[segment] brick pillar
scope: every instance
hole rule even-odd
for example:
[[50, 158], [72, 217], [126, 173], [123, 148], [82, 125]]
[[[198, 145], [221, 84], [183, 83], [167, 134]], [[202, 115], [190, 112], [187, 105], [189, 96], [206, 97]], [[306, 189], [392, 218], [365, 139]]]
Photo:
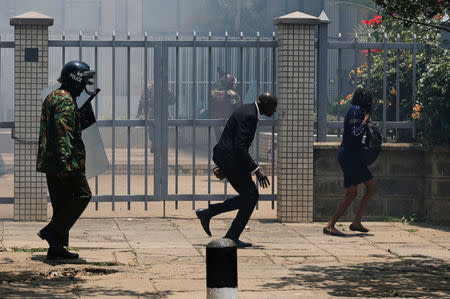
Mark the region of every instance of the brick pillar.
[[10, 19], [10, 25], [14, 27], [15, 48], [14, 53], [14, 70], [15, 74], [14, 95], [14, 219], [22, 221], [45, 221], [47, 217], [47, 190], [44, 175], [36, 172], [36, 157], [39, 134], [40, 116], [42, 105], [42, 101], [40, 96], [42, 89], [48, 85], [48, 27], [53, 25], [53, 18], [34, 12], [29, 12]]
[[315, 25], [320, 23], [320, 19], [300, 12], [295, 12], [278, 18], [273, 21], [278, 27], [278, 56], [277, 60], [278, 100], [278, 123], [277, 150], [278, 154], [277, 171], [278, 175], [277, 206], [277, 218], [283, 222], [313, 222], [313, 149], [314, 101], [314, 55]]

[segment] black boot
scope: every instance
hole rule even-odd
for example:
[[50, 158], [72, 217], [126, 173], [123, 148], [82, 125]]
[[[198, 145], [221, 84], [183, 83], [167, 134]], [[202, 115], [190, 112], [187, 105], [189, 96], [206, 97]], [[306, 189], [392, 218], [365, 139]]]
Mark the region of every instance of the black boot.
[[50, 248], [51, 247], [57, 248], [61, 248], [64, 246], [63, 245], [60, 240], [57, 233], [52, 229], [47, 226], [46, 226], [37, 233], [37, 234], [42, 240], [46, 240], [48, 243]]
[[66, 259], [67, 260], [78, 259], [79, 257], [80, 256], [76, 253], [72, 253], [68, 251], [63, 247], [55, 248], [57, 247], [49, 247], [48, 251], [47, 252], [47, 259], [50, 260]]

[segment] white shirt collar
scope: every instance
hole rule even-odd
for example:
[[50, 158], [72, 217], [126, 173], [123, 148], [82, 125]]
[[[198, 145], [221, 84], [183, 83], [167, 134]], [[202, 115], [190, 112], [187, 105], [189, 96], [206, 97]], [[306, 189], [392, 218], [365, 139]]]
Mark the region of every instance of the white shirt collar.
[[259, 121], [260, 117], [260, 113], [258, 105], [256, 101], [253, 103], [255, 103], [257, 110], [257, 118]]

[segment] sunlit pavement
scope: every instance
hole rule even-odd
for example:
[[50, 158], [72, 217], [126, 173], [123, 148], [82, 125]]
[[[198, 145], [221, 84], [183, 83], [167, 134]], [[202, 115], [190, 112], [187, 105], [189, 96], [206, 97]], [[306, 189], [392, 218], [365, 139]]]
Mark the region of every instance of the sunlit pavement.
[[[172, 202], [167, 208], [168, 218], [150, 215], [161, 211], [161, 204], [152, 203], [146, 212], [148, 217], [136, 206], [129, 212], [126, 205], [117, 205], [114, 218], [85, 218], [95, 216], [95, 209], [89, 210], [72, 229], [70, 246], [80, 254], [81, 259], [75, 263], [46, 262], [45, 254], [46, 243], [36, 236], [36, 232], [43, 226], [44, 222], [15, 222], [11, 220], [0, 220], [0, 298], [34, 298], [38, 297], [83, 298], [103, 297], [142, 298], [206, 298], [205, 245], [213, 239], [223, 236], [233, 217], [232, 212], [211, 222], [213, 237], [207, 237], [194, 215], [191, 203], [180, 203], [179, 210], [175, 210]], [[349, 235], [342, 238], [322, 234], [323, 223], [283, 224], [276, 221], [276, 211], [272, 210], [269, 203], [263, 203], [260, 210], [256, 211], [241, 239], [253, 243], [255, 247], [238, 250], [239, 298], [304, 298], [357, 297], [450, 297], [450, 233], [448, 227], [417, 223], [369, 222], [364, 223], [371, 231], [367, 234], [358, 234], [348, 230], [349, 222], [337, 227]]]

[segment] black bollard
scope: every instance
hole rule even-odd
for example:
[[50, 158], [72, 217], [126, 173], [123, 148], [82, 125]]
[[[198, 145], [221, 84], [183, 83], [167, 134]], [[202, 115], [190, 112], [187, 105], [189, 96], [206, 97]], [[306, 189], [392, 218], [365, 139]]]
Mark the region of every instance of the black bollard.
[[237, 252], [236, 245], [233, 240], [225, 238], [210, 241], [206, 247], [206, 269], [207, 273], [206, 277], [207, 283], [207, 299], [238, 299], [237, 274]]

